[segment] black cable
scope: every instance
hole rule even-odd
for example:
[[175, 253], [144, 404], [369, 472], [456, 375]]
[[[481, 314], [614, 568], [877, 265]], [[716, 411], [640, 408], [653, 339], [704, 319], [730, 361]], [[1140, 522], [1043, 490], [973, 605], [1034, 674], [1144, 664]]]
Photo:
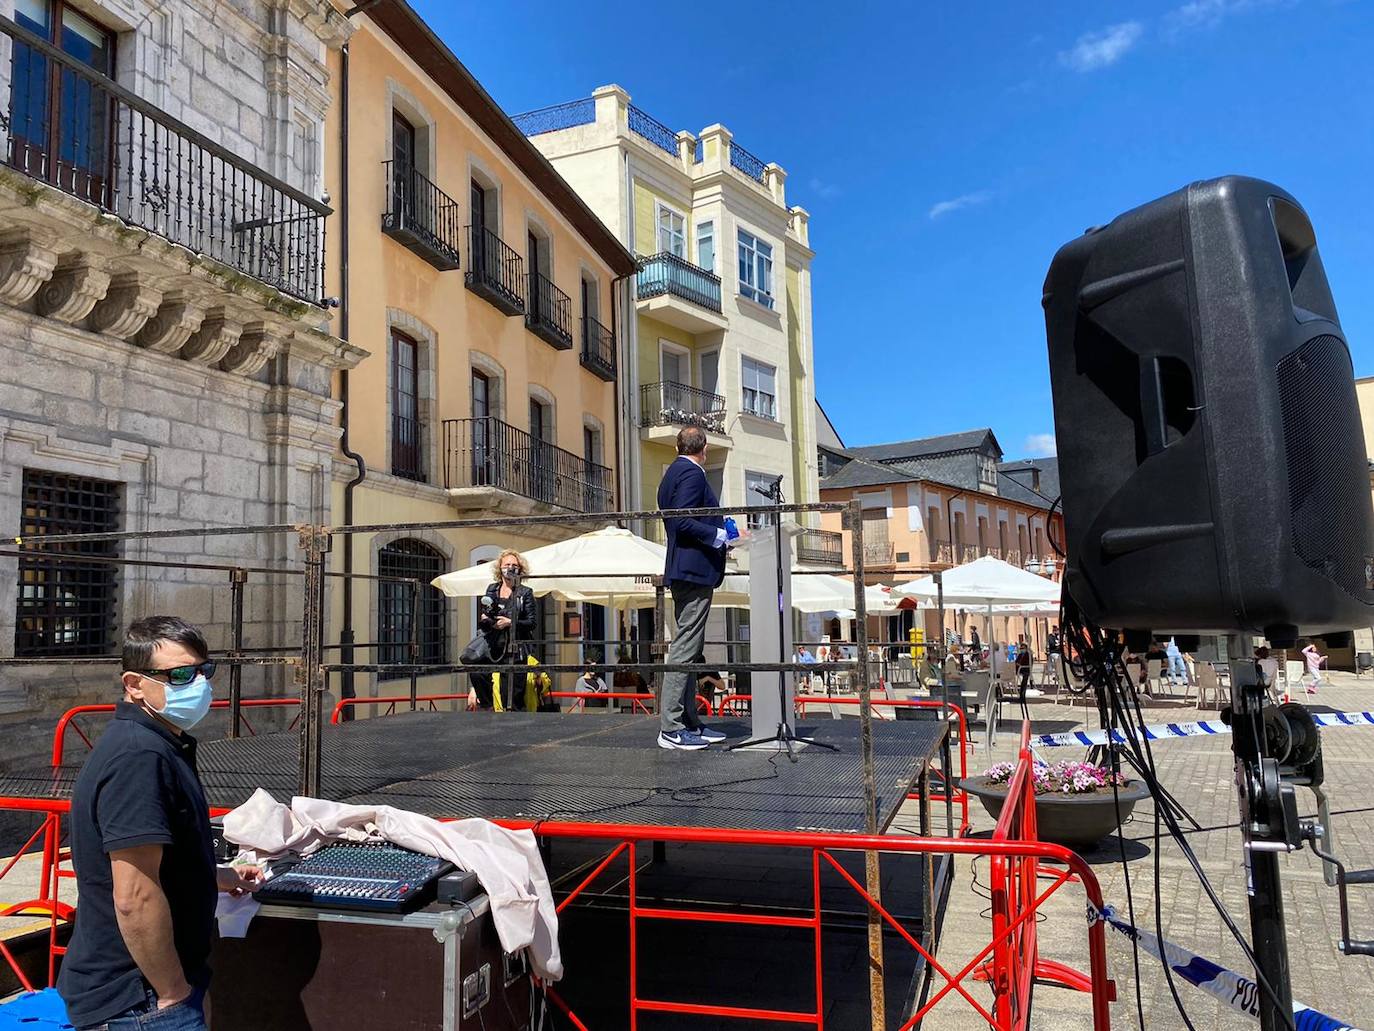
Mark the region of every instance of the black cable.
[[[1133, 708], [1134, 719], [1120, 718], [1119, 724], [1126, 746], [1154, 800], [1157, 818], [1161, 818], [1190, 866], [1211, 903], [1254, 970], [1256, 983], [1272, 1002], [1278, 1002], [1277, 994], [1260, 969], [1252, 949], [1202, 867], [1172, 809], [1162, 803], [1165, 797], [1158, 775], [1148, 737], [1144, 734], [1145, 720], [1138, 698], [1133, 691], [1126, 691], [1121, 687], [1126, 672], [1118, 654], [1109, 667], [1103, 662], [1100, 686], [1120, 716]], [[1083, 620], [1076, 629], [1090, 642], [1089, 646], [1100, 662], [1102, 655], [1098, 650], [1104, 632]], [[1293, 1017], [1280, 1006], [1275, 1006], [1289, 1031], [1297, 1031]], [[1172, 971], [1165, 960], [1166, 976], [1173, 991]], [[1081, 617], [1081, 613], [1073, 613], [1076, 623]], [[1129, 699], [1129, 707], [1123, 699]], [[1175, 990], [1175, 1002], [1179, 1001]]]

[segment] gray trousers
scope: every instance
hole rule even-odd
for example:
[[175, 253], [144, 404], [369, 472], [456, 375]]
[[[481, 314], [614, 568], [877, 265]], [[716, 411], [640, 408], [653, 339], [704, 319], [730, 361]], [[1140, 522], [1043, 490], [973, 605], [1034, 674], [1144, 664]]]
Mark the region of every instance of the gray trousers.
[[[714, 587], [674, 580], [670, 585], [676, 620], [676, 632], [665, 659], [667, 664], [692, 663], [703, 649]], [[699, 726], [700, 722], [696, 712], [695, 693], [697, 674], [684, 672], [667, 672], [663, 674], [660, 698], [661, 730], [666, 733]]]

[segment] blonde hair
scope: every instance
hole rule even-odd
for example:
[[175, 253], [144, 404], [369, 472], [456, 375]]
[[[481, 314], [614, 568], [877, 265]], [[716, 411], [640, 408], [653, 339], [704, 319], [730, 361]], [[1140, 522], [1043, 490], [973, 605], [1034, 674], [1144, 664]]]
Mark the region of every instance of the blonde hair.
[[492, 577], [494, 582], [502, 581], [501, 568], [505, 563], [505, 559], [509, 556], [514, 556], [520, 568], [522, 578], [529, 576], [529, 567], [525, 559], [517, 550], [507, 548], [500, 553], [492, 565]]

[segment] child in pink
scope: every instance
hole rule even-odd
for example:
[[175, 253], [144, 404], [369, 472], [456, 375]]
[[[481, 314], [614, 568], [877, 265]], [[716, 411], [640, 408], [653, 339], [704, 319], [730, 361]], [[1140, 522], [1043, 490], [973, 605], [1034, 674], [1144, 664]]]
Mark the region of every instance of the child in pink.
[[1320, 654], [1314, 643], [1309, 642], [1302, 652], [1306, 665], [1306, 674], [1312, 678], [1312, 682], [1306, 686], [1306, 693], [1315, 695], [1318, 687], [1323, 683], [1321, 675], [1321, 667], [1326, 661], [1326, 656]]

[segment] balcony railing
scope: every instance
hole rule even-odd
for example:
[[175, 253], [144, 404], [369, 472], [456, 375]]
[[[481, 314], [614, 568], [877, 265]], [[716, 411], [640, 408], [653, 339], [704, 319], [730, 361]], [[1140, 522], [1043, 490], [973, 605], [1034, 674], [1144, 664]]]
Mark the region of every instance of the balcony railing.
[[802, 563], [829, 565], [843, 565], [843, 536], [840, 532], [815, 529], [807, 529], [797, 536], [797, 560]]
[[0, 16], [0, 34], [9, 38], [12, 55], [8, 79], [0, 80], [0, 153], [11, 168], [88, 202], [126, 222], [209, 257], [296, 298], [318, 304], [323, 300], [324, 227], [329, 207], [258, 168], [10, 20]]
[[508, 315], [522, 315], [526, 309], [524, 293], [527, 285], [521, 257], [492, 231], [480, 225], [468, 226], [469, 256], [465, 278], [467, 287]]
[[512, 120], [518, 129], [527, 136], [532, 136], [595, 122], [595, 100], [589, 97], [512, 116]]
[[425, 478], [421, 461], [420, 424], [418, 420], [396, 415], [392, 416], [391, 461], [391, 473], [398, 477], [423, 482]]
[[895, 566], [895, 544], [890, 541], [864, 541], [864, 561], [866, 566]]
[[732, 140], [730, 146], [730, 160], [732, 167], [761, 184], [765, 184], [765, 166], [764, 162]]
[[604, 380], [610, 381], [616, 379], [616, 350], [614, 333], [594, 318], [584, 315], [582, 322], [582, 344], [581, 361], [582, 365]]
[[530, 330], [557, 349], [566, 350], [573, 346], [573, 337], [571, 327], [571, 298], [546, 277], [535, 270], [529, 274], [528, 306], [526, 313], [526, 323]]
[[725, 434], [725, 399], [721, 396], [680, 383], [664, 381], [641, 385], [641, 427], [665, 426], [669, 425], [698, 426], [710, 433]]
[[628, 111], [628, 126], [630, 130], [675, 158], [677, 157], [677, 136], [675, 132], [636, 106], [630, 105]]
[[462, 227], [458, 203], [445, 193], [413, 167], [387, 160], [384, 164], [384, 176], [386, 184], [386, 204], [382, 219], [382, 230], [442, 271], [459, 268]]
[[612, 511], [612, 470], [543, 441], [494, 417], [444, 420], [444, 480], [446, 489], [491, 487], [576, 512], [597, 513]]
[[661, 253], [641, 259], [637, 280], [637, 295], [640, 300], [668, 294], [676, 296], [716, 313], [721, 313], [721, 279], [714, 274], [668, 252]]

